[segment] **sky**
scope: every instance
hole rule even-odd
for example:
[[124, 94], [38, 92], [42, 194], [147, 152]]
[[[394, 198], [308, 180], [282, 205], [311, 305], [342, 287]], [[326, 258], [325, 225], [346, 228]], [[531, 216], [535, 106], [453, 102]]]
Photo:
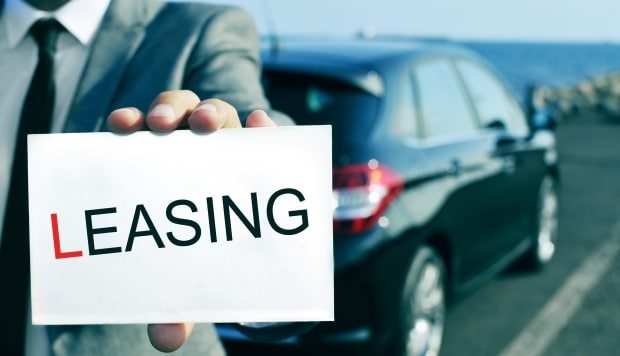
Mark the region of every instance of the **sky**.
[[331, 35], [348, 35], [363, 32], [391, 35], [422, 36], [438, 37], [454, 39], [540, 41], [620, 42], [620, 1], [616, 0], [431, 0], [424, 1], [412, 0], [213, 0], [211, 2], [228, 3], [244, 7], [252, 13], [261, 33], [268, 32], [268, 20], [270, 12], [278, 34]]

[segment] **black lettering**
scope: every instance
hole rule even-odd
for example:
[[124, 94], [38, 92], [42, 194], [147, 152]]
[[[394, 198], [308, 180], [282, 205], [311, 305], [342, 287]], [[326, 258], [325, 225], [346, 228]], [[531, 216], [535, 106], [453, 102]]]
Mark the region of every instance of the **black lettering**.
[[207, 206], [209, 222], [210, 236], [211, 242], [217, 242], [217, 238], [215, 220], [213, 205], [213, 198], [209, 197], [207, 199]]
[[117, 210], [115, 206], [111, 208], [107, 208], [88, 210], [85, 211], [85, 219], [89, 252], [89, 255], [96, 255], [114, 253], [122, 252], [121, 247], [117, 247], [103, 248], [99, 249], [95, 248], [94, 239], [94, 235], [99, 234], [112, 233], [117, 231], [116, 227], [93, 228], [92, 216], [97, 215], [109, 214], [116, 213]]
[[297, 216], [301, 216], [302, 223], [298, 227], [291, 229], [287, 229], [283, 228], [276, 223], [274, 216], [273, 209], [276, 199], [285, 194], [291, 194], [298, 198], [301, 203], [305, 198], [301, 192], [295, 189], [291, 188], [285, 188], [275, 192], [268, 201], [267, 208], [267, 215], [269, 223], [274, 230], [279, 233], [285, 235], [294, 235], [299, 233], [305, 230], [309, 226], [308, 222], [307, 209], [299, 210], [289, 211], [289, 216], [292, 217]]
[[197, 208], [195, 204], [188, 200], [175, 200], [169, 204], [166, 211], [166, 215], [169, 221], [175, 224], [191, 227], [194, 231], [193, 237], [187, 240], [181, 240], [175, 237], [172, 232], [167, 232], [167, 236], [171, 243], [178, 246], [188, 246], [192, 245], [198, 241], [201, 236], [201, 229], [199, 224], [192, 220], [177, 217], [173, 215], [173, 209], [178, 206], [185, 206], [189, 207], [192, 212], [197, 212]]
[[260, 227], [260, 223], [258, 215], [258, 211], [257, 196], [255, 192], [251, 193], [252, 207], [253, 219], [254, 225], [249, 221], [232, 200], [229, 196], [223, 196], [224, 215], [225, 221], [226, 231], [226, 235], [227, 241], [232, 241], [232, 227], [230, 217], [230, 209], [232, 209], [237, 216], [245, 226], [256, 239], [261, 237]]
[[[152, 236], [156, 243], [159, 249], [165, 247], [149, 215], [144, 206], [141, 204], [136, 206], [135, 212], [130, 230], [126, 247], [125, 251], [128, 252], [132, 250], [133, 242], [135, 237], [144, 236]], [[148, 228], [147, 230], [141, 231], [136, 231], [140, 217], [142, 216]]]

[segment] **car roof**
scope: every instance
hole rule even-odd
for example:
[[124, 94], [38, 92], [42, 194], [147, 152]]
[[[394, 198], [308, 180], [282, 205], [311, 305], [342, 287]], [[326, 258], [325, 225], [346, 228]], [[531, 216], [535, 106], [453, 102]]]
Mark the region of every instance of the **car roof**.
[[264, 37], [262, 49], [264, 59], [268, 64], [275, 61], [284, 62], [302, 58], [309, 59], [319, 62], [325, 61], [342, 63], [352, 66], [362, 66], [395, 58], [408, 58], [430, 54], [463, 55], [471, 56], [472, 52], [459, 45], [448, 40], [432, 39], [410, 39], [406, 37], [383, 37], [374, 39], [352, 38], [290, 37], [277, 39], [277, 45], [273, 48], [273, 43], [269, 37]]
[[[356, 85], [372, 94], [379, 96], [383, 91], [384, 69], [391, 67], [398, 63], [406, 64], [423, 57], [443, 55], [448, 56], [457, 56], [478, 57], [471, 52], [446, 40], [393, 39], [389, 38], [371, 39], [293, 38], [278, 39], [276, 47], [268, 38], [263, 41], [262, 54], [263, 64], [266, 70], [290, 71], [308, 74], [323, 75], [347, 81]], [[383, 76], [377, 76], [377, 72]]]

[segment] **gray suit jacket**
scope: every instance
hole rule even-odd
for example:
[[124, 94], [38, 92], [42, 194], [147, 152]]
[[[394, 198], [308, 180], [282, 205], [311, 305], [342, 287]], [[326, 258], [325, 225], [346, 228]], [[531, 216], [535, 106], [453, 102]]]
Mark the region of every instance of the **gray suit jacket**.
[[168, 90], [187, 89], [194, 91], [203, 99], [217, 97], [235, 106], [242, 114], [257, 108], [267, 109], [268, 105], [260, 85], [260, 72], [258, 38], [252, 21], [248, 14], [237, 8], [193, 3], [165, 3], [148, 0], [113, 0], [97, 36], [70, 111], [65, 129], [69, 132], [80, 132], [104, 129], [106, 116], [113, 109], [126, 106], [134, 106], [146, 111], [158, 93]]
[[[243, 119], [251, 109], [269, 109], [260, 84], [260, 71], [257, 35], [251, 18], [244, 12], [236, 8], [192, 3], [163, 3], [150, 0], [113, 0], [93, 44], [91, 53], [85, 68], [66, 122], [65, 132], [81, 132], [105, 130], [105, 119], [110, 112], [118, 107], [133, 106], [146, 112], [153, 99], [162, 91], [181, 89], [193, 90], [201, 98], [219, 98], [228, 102], [238, 109]], [[161, 354], [152, 348], [147, 338], [145, 325], [127, 325], [123, 326], [80, 326], [48, 327], [53, 353], [60, 355], [149, 355]], [[177, 353], [181, 355], [220, 355], [224, 352], [211, 325], [197, 325], [188, 342]], [[285, 116], [280, 123], [288, 122]]]

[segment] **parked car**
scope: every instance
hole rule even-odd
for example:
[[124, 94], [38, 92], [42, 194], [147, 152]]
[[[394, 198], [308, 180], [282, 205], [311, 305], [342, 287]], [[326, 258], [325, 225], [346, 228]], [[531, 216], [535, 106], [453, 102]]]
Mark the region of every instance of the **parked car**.
[[[554, 136], [547, 121], [539, 115], [535, 121], [528, 121], [516, 96], [491, 66], [473, 53], [450, 43], [365, 40], [335, 41], [304, 41], [286, 41], [278, 51], [264, 51], [264, 86], [273, 107], [287, 113], [301, 125], [330, 124], [333, 131], [334, 252], [336, 270], [334, 323], [321, 323], [307, 333], [287, 342], [311, 348], [337, 345], [346, 346], [347, 354], [410, 355], [438, 355], [445, 325], [446, 302], [482, 283], [514, 263], [537, 269], [551, 261], [556, 245], [558, 194], [558, 160]], [[224, 340], [237, 339], [230, 329], [219, 327]]]

